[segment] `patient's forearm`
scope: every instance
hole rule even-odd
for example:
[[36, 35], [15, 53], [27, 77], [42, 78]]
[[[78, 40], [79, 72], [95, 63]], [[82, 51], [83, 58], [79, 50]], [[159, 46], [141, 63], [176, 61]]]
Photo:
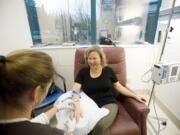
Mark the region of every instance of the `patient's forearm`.
[[72, 90], [79, 92], [80, 92], [81, 86], [82, 85], [78, 83], [74, 83], [73, 88], [72, 86]]
[[75, 109], [74, 115], [77, 122], [79, 121], [80, 117], [82, 117], [82, 113], [81, 110], [82, 112], [80, 105], [80, 97], [78, 96], [73, 96], [72, 99], [74, 101]]
[[78, 109], [81, 107], [80, 106], [80, 96], [76, 95], [75, 94], [72, 98], [73, 102], [74, 100], [75, 109], [79, 108]]

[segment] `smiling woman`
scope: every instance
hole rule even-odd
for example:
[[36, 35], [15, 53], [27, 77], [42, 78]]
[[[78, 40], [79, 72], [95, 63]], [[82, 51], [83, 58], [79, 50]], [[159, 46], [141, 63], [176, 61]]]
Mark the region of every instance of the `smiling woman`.
[[[97, 46], [94, 46], [86, 49], [85, 54], [84, 54], [86, 66], [82, 67], [83, 64], [79, 61], [75, 61], [81, 65], [81, 67], [78, 71], [79, 71], [76, 76], [75, 78], [75, 82], [72, 88], [72, 89], [78, 91], [76, 92], [83, 91], [100, 107], [103, 107], [108, 109], [109, 110], [109, 114], [100, 120], [96, 125], [92, 131], [92, 135], [110, 135], [110, 128], [113, 123], [117, 117], [115, 116], [120, 113], [118, 113], [118, 108], [119, 106], [118, 101], [119, 99], [114, 96], [118, 93], [123, 95], [127, 97], [133, 98], [138, 101], [142, 103], [146, 102], [145, 101], [144, 98], [130, 91], [122, 84], [121, 85], [120, 82], [119, 78], [117, 78], [120, 73], [121, 72], [116, 72], [118, 75], [116, 76], [115, 72], [111, 67], [106, 65], [105, 58], [106, 58], [103, 50], [104, 49]], [[106, 51], [109, 49], [112, 55], [110, 56], [112, 60], [114, 58], [116, 62], [114, 63], [111, 63], [113, 61], [108, 61], [110, 65], [111, 64], [114, 65], [115, 70], [116, 69], [115, 67], [119, 68], [124, 65], [124, 50], [121, 48], [114, 48], [110, 47], [106, 49]], [[81, 109], [80, 104], [76, 102], [77, 106], [75, 112], [75, 117], [79, 120], [82, 115], [83, 111], [81, 111]], [[116, 53], [115, 57], [111, 57], [114, 56], [112, 50], [117, 50], [118, 56]], [[117, 90], [117, 93], [113, 93], [113, 90]], [[113, 134], [118, 134], [116, 129], [115, 128], [116, 132]], [[121, 58], [123, 62], [119, 62]], [[122, 51], [122, 57], [120, 54]], [[75, 56], [79, 56], [81, 55], [77, 55]], [[116, 65], [115, 63], [119, 63]], [[121, 83], [123, 83], [123, 81], [121, 81]], [[78, 98], [77, 95], [76, 98]], [[123, 72], [121, 73], [124, 74]]]

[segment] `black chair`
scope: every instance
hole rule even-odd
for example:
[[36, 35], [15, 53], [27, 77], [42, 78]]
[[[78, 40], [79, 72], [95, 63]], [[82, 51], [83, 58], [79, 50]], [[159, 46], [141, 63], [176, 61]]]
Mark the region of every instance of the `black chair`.
[[51, 86], [47, 96], [46, 97], [39, 105], [35, 107], [34, 111], [40, 110], [45, 108], [51, 105], [56, 101], [59, 96], [66, 92], [66, 81], [64, 77], [62, 75], [58, 74], [57, 75], [63, 82], [64, 90], [60, 88], [53, 82]]
[[111, 45], [116, 46], [116, 44], [109, 38], [102, 36], [99, 38], [99, 44], [102, 45]]

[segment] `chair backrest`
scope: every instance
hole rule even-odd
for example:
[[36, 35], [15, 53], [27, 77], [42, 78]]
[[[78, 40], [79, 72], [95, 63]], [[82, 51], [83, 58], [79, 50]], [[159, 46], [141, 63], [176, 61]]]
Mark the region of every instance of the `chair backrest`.
[[[120, 47], [104, 47], [103, 50], [106, 56], [108, 66], [112, 68], [116, 75], [120, 83], [124, 86], [126, 86], [126, 68], [125, 53], [124, 48]], [[86, 49], [85, 47], [81, 48], [76, 49], [75, 55], [74, 70], [74, 78], [76, 78], [76, 76], [80, 69], [85, 66], [84, 53]], [[117, 96], [117, 92], [114, 91], [116, 96]]]

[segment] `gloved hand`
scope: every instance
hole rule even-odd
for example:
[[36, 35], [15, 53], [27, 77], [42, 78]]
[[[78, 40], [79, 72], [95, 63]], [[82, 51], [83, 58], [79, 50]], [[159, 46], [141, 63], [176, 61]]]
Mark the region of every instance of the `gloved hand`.
[[67, 132], [68, 134], [73, 132], [75, 129], [76, 124], [76, 120], [74, 119], [69, 118], [64, 125], [65, 125], [65, 126], [67, 130]]
[[74, 110], [75, 108], [74, 101], [72, 99], [68, 99], [62, 102], [63, 101], [57, 101], [54, 106], [57, 107], [58, 111], [62, 110], [63, 109], [67, 109]]

